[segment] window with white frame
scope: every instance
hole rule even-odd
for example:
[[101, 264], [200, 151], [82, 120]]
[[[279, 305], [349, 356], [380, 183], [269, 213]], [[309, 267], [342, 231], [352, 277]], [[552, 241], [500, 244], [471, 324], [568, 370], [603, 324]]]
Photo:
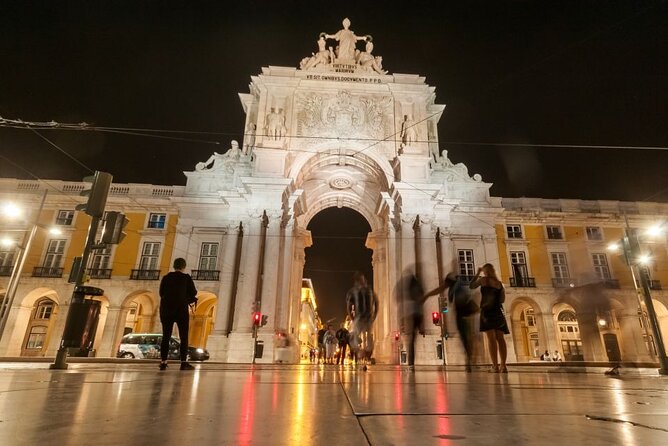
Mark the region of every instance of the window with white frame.
[[552, 268], [553, 272], [553, 277], [557, 279], [566, 279], [570, 277], [569, 272], [566, 254], [562, 252], [552, 252], [551, 255]]
[[111, 251], [111, 247], [106, 247], [102, 249], [95, 250], [93, 254], [92, 265], [92, 269], [95, 270], [109, 269], [110, 267]]
[[55, 305], [54, 302], [48, 299], [45, 299], [38, 304], [35, 315], [35, 319], [46, 320], [50, 319]]
[[139, 270], [158, 270], [158, 262], [161, 244], [160, 242], [144, 242], [142, 250], [142, 254], [140, 259]]
[[507, 237], [507, 238], [512, 239], [520, 239], [523, 237], [522, 234], [522, 229], [521, 225], [506, 225]]
[[473, 250], [469, 249], [459, 249], [458, 252], [458, 263], [459, 275], [464, 276], [468, 276], [470, 277], [475, 275], [475, 266], [474, 259]]
[[611, 278], [611, 276], [607, 260], [607, 257], [605, 253], [593, 253], [592, 258], [593, 264], [596, 275], [601, 279], [606, 280]]
[[603, 236], [601, 228], [596, 226], [590, 226], [586, 227], [586, 232], [587, 238], [588, 240], [597, 241], [603, 240]]
[[218, 257], [218, 253], [219, 243], [203, 242], [201, 246], [201, 250], [199, 262], [199, 270], [203, 270], [207, 271], [216, 270]]
[[46, 326], [38, 325], [32, 327], [30, 331], [26, 345], [26, 349], [41, 349], [44, 345], [45, 340], [48, 329]]
[[60, 239], [58, 240], [50, 240], [48, 244], [47, 251], [44, 260], [43, 267], [52, 268], [57, 268], [61, 266], [62, 259], [64, 254], [65, 247], [67, 240]]
[[59, 210], [57, 216], [56, 221], [56, 225], [63, 225], [67, 226], [72, 225], [73, 220], [74, 216], [74, 211], [72, 210]]
[[11, 267], [14, 262], [15, 246], [5, 246], [0, 244], [0, 267]]
[[522, 279], [528, 277], [528, 270], [526, 260], [526, 256], [524, 251], [511, 251], [510, 253], [512, 272], [513, 270], [513, 276], [517, 279]]
[[547, 238], [550, 240], [562, 240], [563, 238], [562, 228], [559, 226], [557, 226], [550, 225], [546, 227], [547, 234]]
[[162, 213], [152, 213], [149, 215], [148, 228], [160, 229], [164, 229], [165, 228], [166, 218], [166, 214]]

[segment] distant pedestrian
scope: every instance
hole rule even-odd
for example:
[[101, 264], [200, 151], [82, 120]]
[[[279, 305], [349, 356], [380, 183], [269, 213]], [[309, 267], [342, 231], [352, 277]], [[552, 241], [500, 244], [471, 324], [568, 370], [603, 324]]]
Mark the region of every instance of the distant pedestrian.
[[473, 299], [469, 287], [464, 284], [454, 273], [448, 273], [441, 286], [429, 292], [425, 295], [425, 299], [433, 295], [439, 294], [448, 289], [448, 301], [454, 308], [457, 327], [466, 356], [466, 371], [471, 372], [471, 367], [474, 348], [474, 332], [474, 317], [479, 312], [479, 308], [477, 304]]
[[195, 368], [187, 362], [188, 356], [189, 314], [188, 308], [190, 304], [197, 304], [197, 291], [191, 276], [185, 273], [186, 261], [182, 258], [176, 258], [173, 264], [174, 270], [163, 277], [160, 284], [159, 293], [161, 298], [160, 305], [160, 316], [163, 332], [160, 352], [161, 356], [160, 370], [166, 370], [170, 343], [174, 322], [178, 326], [180, 341], [180, 350], [181, 370], [191, 370]]
[[541, 356], [541, 360], [546, 361], [551, 361], [551, 357], [549, 352], [550, 351], [546, 350], [545, 351]]
[[346, 328], [344, 323], [342, 323], [340, 328], [336, 331], [336, 338], [338, 342], [339, 352], [337, 358], [336, 363], [343, 365], [345, 361], [346, 351], [349, 341], [350, 333]]
[[325, 333], [324, 338], [325, 352], [326, 350], [325, 363], [328, 364], [332, 364], [334, 356], [338, 342], [336, 338], [336, 333], [333, 329], [333, 325], [329, 324]]
[[562, 360], [562, 358], [559, 352], [560, 351], [555, 350], [553, 355], [552, 357], [552, 361], [557, 362], [563, 361]]
[[[350, 335], [350, 342], [351, 348], [358, 360], [362, 359], [371, 363], [373, 353], [374, 343], [372, 331], [372, 326], [378, 311], [378, 298], [368, 285], [365, 276], [360, 272], [356, 272], [353, 277], [354, 283], [353, 287], [349, 290], [346, 296], [346, 307], [348, 315], [352, 321], [352, 327]], [[368, 367], [364, 364], [364, 371]]]
[[492, 367], [489, 372], [496, 372], [507, 373], [506, 362], [507, 352], [507, 348], [504, 335], [510, 333], [508, 327], [505, 317], [503, 306], [505, 299], [505, 290], [501, 282], [497, 276], [493, 265], [488, 263], [479, 268], [475, 276], [470, 284], [470, 289], [481, 288], [480, 320], [480, 331], [486, 333], [490, 355], [492, 360]]

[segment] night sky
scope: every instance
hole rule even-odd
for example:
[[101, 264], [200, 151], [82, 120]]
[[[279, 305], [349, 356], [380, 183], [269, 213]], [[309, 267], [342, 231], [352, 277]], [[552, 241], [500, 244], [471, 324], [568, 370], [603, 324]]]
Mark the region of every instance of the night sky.
[[[376, 54], [383, 56], [383, 66], [392, 73], [419, 73], [437, 88], [437, 102], [448, 105], [438, 127], [442, 147], [454, 162], [462, 162], [493, 185], [492, 192], [496, 196], [666, 201], [668, 197], [668, 150], [549, 148], [540, 145], [668, 146], [668, 7], [665, 1], [578, 1], [415, 2], [182, 2], [134, 1], [45, 2], [3, 1], [0, 5], [0, 117], [30, 121], [85, 122], [99, 126], [144, 129], [185, 130], [199, 133], [155, 133], [189, 141], [104, 132], [45, 130], [41, 133], [89, 168], [112, 172], [116, 182], [140, 182], [158, 184], [186, 184], [183, 172], [216, 151], [226, 150], [231, 139], [241, 140], [244, 116], [237, 94], [248, 92], [249, 79], [267, 65], [295, 66], [314, 50], [319, 31], [336, 32], [347, 15], [357, 35], [373, 34]], [[80, 180], [88, 171], [28, 130], [0, 127], [0, 154], [22, 168], [17, 168], [0, 157], [0, 176], [30, 178], [26, 170], [43, 179]], [[474, 143], [503, 143], [511, 146], [478, 145]], [[340, 270], [356, 269], [354, 265], [341, 265]], [[349, 230], [355, 235], [364, 225]], [[316, 220], [310, 229], [320, 231]], [[538, 145], [520, 148], [511, 144]]]

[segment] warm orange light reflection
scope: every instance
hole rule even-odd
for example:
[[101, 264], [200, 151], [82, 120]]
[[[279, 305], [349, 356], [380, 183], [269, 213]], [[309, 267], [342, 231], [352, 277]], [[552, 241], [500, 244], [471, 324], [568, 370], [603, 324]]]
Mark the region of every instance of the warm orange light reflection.
[[255, 378], [253, 372], [251, 372], [243, 386], [241, 408], [239, 422], [239, 427], [237, 440], [237, 444], [242, 445], [247, 445], [251, 444], [253, 436], [253, 427], [255, 408], [255, 394]]

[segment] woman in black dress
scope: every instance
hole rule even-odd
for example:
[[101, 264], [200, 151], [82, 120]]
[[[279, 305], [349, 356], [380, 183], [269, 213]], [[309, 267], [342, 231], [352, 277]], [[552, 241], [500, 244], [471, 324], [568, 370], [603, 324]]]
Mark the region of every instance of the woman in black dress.
[[[481, 286], [480, 323], [480, 331], [485, 332], [488, 342], [489, 350], [493, 365], [489, 372], [502, 373], [507, 373], [506, 363], [507, 349], [504, 334], [510, 334], [502, 305], [505, 300], [505, 291], [503, 285], [499, 280], [492, 264], [486, 264], [480, 268], [470, 284], [471, 290]], [[497, 350], [499, 358], [497, 360]]]

